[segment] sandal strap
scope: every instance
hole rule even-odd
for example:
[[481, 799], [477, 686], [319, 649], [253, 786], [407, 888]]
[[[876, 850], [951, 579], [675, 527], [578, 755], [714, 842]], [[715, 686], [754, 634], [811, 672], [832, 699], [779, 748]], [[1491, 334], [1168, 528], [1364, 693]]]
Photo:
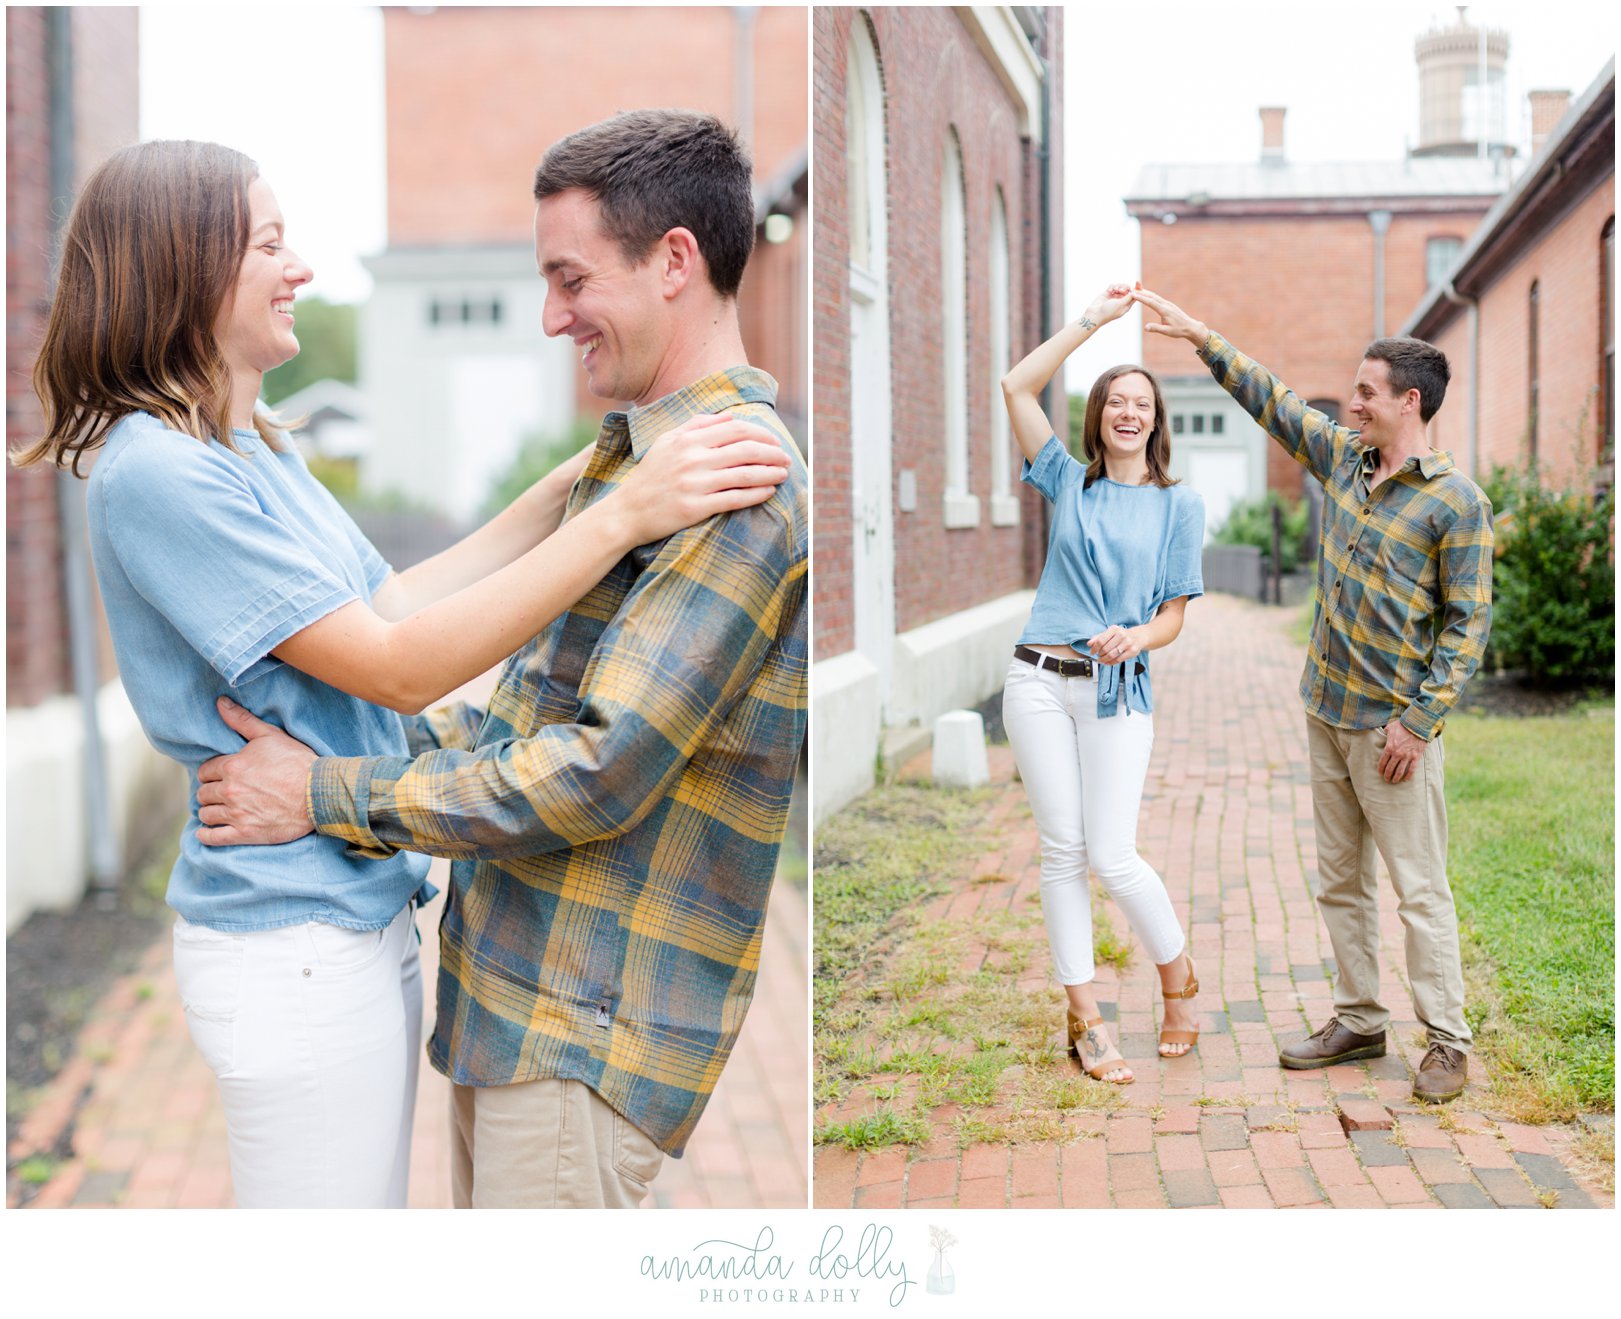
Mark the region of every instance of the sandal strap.
[[1187, 984], [1180, 991], [1169, 991], [1161, 989], [1162, 999], [1186, 999], [1196, 996], [1200, 988], [1197, 976], [1197, 969], [1190, 954], [1188, 960], [1189, 976]]
[[1200, 1034], [1199, 1030], [1172, 1030], [1161, 1030], [1159, 1034], [1159, 1041], [1160, 1045], [1169, 1044], [1186, 1044], [1191, 1046], [1197, 1043]]

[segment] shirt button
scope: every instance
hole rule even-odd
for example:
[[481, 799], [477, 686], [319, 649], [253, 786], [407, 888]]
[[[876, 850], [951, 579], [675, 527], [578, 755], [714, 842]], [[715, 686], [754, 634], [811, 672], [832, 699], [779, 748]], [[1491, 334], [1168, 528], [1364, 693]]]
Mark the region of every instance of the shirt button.
[[312, 972], [311, 968], [306, 967], [302, 969], [302, 977], [308, 978], [312, 976]]
[[1369, 514], [1371, 510], [1371, 506], [1364, 506], [1362, 509], [1362, 514], [1365, 516]]

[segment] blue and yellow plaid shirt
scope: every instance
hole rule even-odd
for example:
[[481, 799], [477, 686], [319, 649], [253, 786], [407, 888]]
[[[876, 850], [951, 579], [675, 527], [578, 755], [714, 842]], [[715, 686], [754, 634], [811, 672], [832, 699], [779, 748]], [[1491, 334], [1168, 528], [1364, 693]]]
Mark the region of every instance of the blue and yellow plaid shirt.
[[1308, 713], [1333, 726], [1352, 729], [1380, 728], [1398, 717], [1408, 730], [1427, 741], [1439, 734], [1466, 681], [1480, 664], [1490, 630], [1493, 550], [1492, 511], [1488, 498], [1442, 451], [1415, 457], [1375, 488], [1369, 488], [1378, 453], [1322, 412], [1310, 408], [1262, 367], [1212, 332], [1198, 352], [1216, 379], [1287, 451], [1322, 483], [1325, 493], [1314, 619], [1300, 688]]
[[[407, 722], [418, 758], [320, 759], [311, 774], [310, 804], [318, 829], [372, 855], [407, 849], [455, 859], [442, 927], [437, 1023], [428, 1051], [433, 1065], [457, 1083], [483, 1087], [546, 1078], [580, 1079], [672, 1156], [682, 1153], [739, 1034], [755, 985], [767, 904], [806, 724], [808, 509], [805, 469], [796, 456], [790, 476], [763, 505], [721, 516], [633, 552], [573, 608], [506, 663], [486, 713], [456, 705]], [[775, 381], [745, 366], [718, 373], [643, 407], [605, 416], [593, 457], [568, 498], [567, 517], [611, 491], [658, 436], [699, 413], [727, 412], [762, 423], [797, 453], [774, 410]]]

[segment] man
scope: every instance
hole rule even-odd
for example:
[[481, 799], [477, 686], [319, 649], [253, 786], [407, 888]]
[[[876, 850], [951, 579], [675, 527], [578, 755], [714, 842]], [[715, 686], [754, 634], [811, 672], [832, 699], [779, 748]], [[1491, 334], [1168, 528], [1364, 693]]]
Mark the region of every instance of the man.
[[[371, 856], [407, 849], [456, 858], [442, 926], [437, 1022], [429, 1060], [453, 1081], [453, 1199], [459, 1207], [632, 1207], [643, 1197], [665, 1154], [681, 1155], [739, 1033], [754, 987], [767, 901], [805, 726], [807, 515], [805, 471], [798, 459], [767, 503], [718, 517], [628, 555], [595, 589], [508, 662], [487, 711], [451, 706], [409, 722], [418, 759], [322, 759], [236, 708], [224, 713], [249, 746], [206, 767], [199, 799], [233, 803], [204, 817], [219, 842], [267, 842], [314, 827]], [[547, 283], [544, 330], [575, 341], [593, 394], [633, 404], [605, 417], [591, 460], [568, 498], [570, 516], [614, 488], [655, 438], [700, 414], [729, 413], [764, 425], [793, 448], [773, 409], [775, 382], [746, 363], [735, 298], [755, 234], [750, 165], [734, 136], [712, 117], [677, 110], [627, 112], [561, 140], [546, 153], [534, 180], [536, 264]]]
[[1415, 1099], [1443, 1103], [1463, 1092], [1469, 1044], [1456, 917], [1446, 873], [1446, 829], [1441, 734], [1445, 719], [1482, 657], [1491, 622], [1492, 508], [1482, 491], [1426, 440], [1426, 425], [1443, 401], [1451, 369], [1442, 351], [1416, 338], [1382, 338], [1367, 346], [1348, 409], [1359, 429], [1349, 430], [1306, 405], [1263, 368], [1161, 296], [1141, 289], [1133, 297], [1161, 319], [1146, 330], [1190, 341], [1219, 383], [1323, 485], [1325, 495], [1315, 614], [1300, 692], [1305, 700], [1320, 878], [1318, 900], [1336, 958], [1335, 1017], [1305, 1040], [1281, 1049], [1280, 1065], [1303, 1070], [1384, 1054], [1388, 1011], [1380, 1004], [1375, 846], [1384, 858], [1397, 896], [1414, 1007], [1430, 1043], [1414, 1082]]

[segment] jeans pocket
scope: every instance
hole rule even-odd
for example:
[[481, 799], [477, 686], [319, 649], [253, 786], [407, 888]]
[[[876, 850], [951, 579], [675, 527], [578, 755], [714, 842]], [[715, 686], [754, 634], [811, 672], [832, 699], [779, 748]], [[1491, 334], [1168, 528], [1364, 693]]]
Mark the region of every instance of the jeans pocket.
[[385, 951], [392, 925], [372, 930], [356, 930], [320, 923], [311, 923], [306, 930], [315, 967], [326, 977], [356, 974], [374, 965]]
[[243, 936], [226, 934], [180, 920], [176, 922], [174, 934], [174, 964], [177, 987], [192, 1039], [215, 1076], [222, 1076], [231, 1071], [235, 1064], [237, 1019], [242, 1005], [246, 940]]
[[615, 1111], [612, 1117], [613, 1129], [614, 1167], [617, 1172], [644, 1187], [650, 1184], [661, 1168], [664, 1157], [663, 1153], [646, 1134]]

